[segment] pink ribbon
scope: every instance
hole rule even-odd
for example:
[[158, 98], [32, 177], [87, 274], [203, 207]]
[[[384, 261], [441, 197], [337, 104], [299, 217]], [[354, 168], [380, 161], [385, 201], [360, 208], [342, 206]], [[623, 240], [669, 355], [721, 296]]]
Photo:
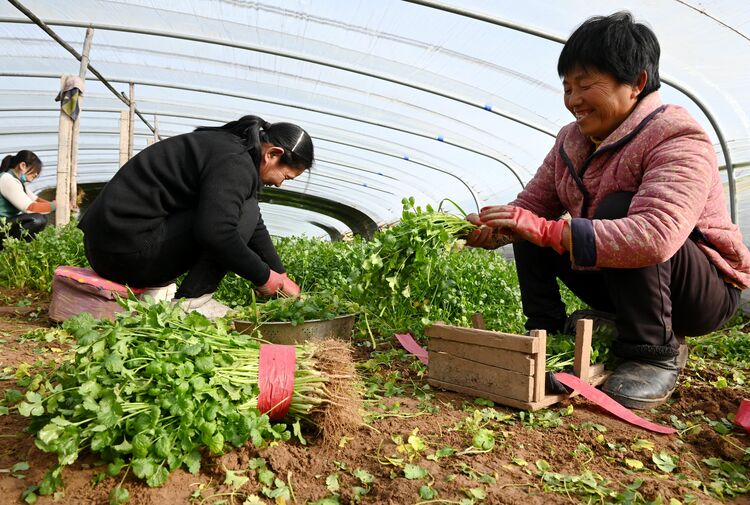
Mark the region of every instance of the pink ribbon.
[[414, 340], [413, 336], [409, 332], [404, 334], [395, 334], [396, 338], [402, 346], [405, 349], [416, 356], [424, 365], [428, 365], [429, 358], [427, 350], [422, 347]]
[[566, 373], [556, 373], [555, 378], [561, 383], [577, 392], [600, 407], [626, 422], [657, 433], [666, 434], [671, 434], [676, 433], [676, 429], [654, 423], [640, 417], [601, 391], [597, 389], [590, 384], [573, 375]]

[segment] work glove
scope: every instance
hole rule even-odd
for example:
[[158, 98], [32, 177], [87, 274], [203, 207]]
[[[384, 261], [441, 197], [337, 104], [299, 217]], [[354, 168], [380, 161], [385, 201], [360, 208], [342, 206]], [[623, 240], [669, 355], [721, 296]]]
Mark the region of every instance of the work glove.
[[266, 283], [256, 289], [262, 296], [272, 296], [278, 293], [288, 296], [298, 297], [300, 293], [300, 287], [290, 279], [288, 277], [286, 273], [280, 274], [274, 270], [270, 270], [269, 278]]
[[466, 216], [466, 220], [479, 227], [479, 228], [470, 232], [466, 239], [466, 245], [473, 247], [478, 247], [486, 249], [496, 249], [513, 241], [514, 235], [510, 230], [501, 228], [493, 228], [483, 225], [479, 216], [475, 212]]
[[564, 244], [563, 234], [568, 224], [566, 220], [547, 220], [526, 209], [508, 205], [486, 207], [481, 210], [479, 216], [480, 220], [483, 224], [492, 228], [504, 228], [509, 229], [523, 239], [542, 247], [551, 247], [560, 254], [564, 253], [567, 249]]
[[284, 278], [284, 282], [282, 288], [282, 293], [288, 296], [299, 297], [301, 289], [297, 284], [288, 277], [286, 272], [280, 275]]

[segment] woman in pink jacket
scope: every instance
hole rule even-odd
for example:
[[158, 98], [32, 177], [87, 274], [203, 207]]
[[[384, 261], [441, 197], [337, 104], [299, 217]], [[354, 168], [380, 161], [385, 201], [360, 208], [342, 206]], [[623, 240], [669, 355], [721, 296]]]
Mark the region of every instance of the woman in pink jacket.
[[566, 106], [576, 120], [560, 130], [554, 146], [533, 178], [511, 204], [486, 207], [468, 219], [481, 227], [467, 243], [491, 249], [512, 241], [527, 328], [561, 332], [567, 317], [557, 284], [558, 278], [592, 308], [614, 314], [618, 336], [613, 350], [622, 361], [601, 389], [630, 408], [650, 408], [665, 402], [674, 390], [685, 355], [680, 357], [684, 337], [707, 334], [722, 326], [737, 310], [741, 290], [750, 286], [750, 253], [728, 214], [714, 149], [706, 133], [684, 108], [662, 104], [658, 91], [660, 46], [653, 32], [624, 11], [609, 16], [591, 18], [578, 27], [564, 46], [558, 62]]

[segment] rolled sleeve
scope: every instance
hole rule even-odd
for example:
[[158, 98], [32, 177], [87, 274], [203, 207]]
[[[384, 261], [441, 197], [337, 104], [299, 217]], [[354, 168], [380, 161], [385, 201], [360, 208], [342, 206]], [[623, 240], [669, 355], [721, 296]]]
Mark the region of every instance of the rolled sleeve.
[[597, 261], [597, 257], [596, 238], [593, 223], [593, 221], [583, 218], [575, 218], [571, 220], [572, 251], [572, 260], [576, 265], [584, 267], [595, 266]]

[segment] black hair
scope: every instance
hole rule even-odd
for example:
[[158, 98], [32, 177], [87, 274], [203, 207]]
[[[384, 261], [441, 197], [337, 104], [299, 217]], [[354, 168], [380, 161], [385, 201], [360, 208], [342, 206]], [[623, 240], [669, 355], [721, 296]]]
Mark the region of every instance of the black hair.
[[8, 155], [4, 157], [0, 166], [0, 172], [5, 172], [15, 168], [22, 162], [28, 166], [27, 174], [32, 175], [38, 175], [42, 169], [42, 162], [38, 156], [33, 152], [29, 150], [21, 150], [15, 155]]
[[639, 100], [660, 88], [659, 67], [660, 45], [653, 31], [644, 24], [635, 22], [631, 14], [626, 11], [620, 11], [608, 16], [597, 16], [589, 18], [575, 30], [565, 44], [559, 57], [557, 71], [561, 78], [576, 67], [599, 70], [610, 74], [621, 83], [635, 85], [641, 72], [645, 70], [648, 76], [646, 84], [639, 96]]
[[248, 115], [218, 127], [199, 127], [195, 131], [210, 130], [224, 130], [232, 133], [243, 140], [255, 163], [259, 167], [261, 152], [261, 144], [268, 143], [284, 149], [284, 153], [280, 159], [281, 163], [306, 170], [310, 168], [314, 161], [314, 150], [312, 140], [308, 133], [303, 129], [295, 124], [283, 122], [270, 123], [257, 116]]

